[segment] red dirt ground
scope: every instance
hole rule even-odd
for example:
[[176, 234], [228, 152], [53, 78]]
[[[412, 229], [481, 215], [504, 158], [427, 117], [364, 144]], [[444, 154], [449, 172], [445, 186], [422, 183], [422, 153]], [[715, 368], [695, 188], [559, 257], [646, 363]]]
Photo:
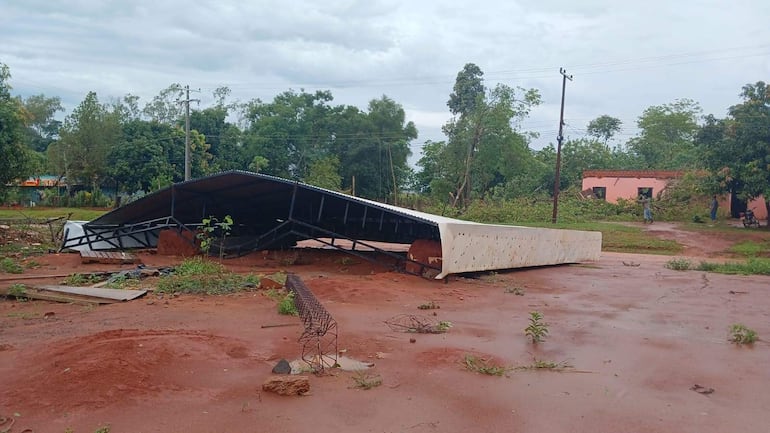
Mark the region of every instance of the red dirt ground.
[[[311, 376], [311, 396], [283, 397], [262, 392], [261, 385], [278, 359], [299, 357], [300, 320], [276, 314], [275, 302], [255, 291], [226, 296], [150, 296], [125, 303], [93, 307], [37, 301], [0, 301], [0, 416], [16, 418], [11, 432], [90, 432], [109, 424], [111, 432], [375, 432], [766, 432], [770, 423], [770, 380], [768, 343], [762, 340], [747, 348], [727, 342], [728, 325], [739, 321], [756, 330], [760, 337], [770, 335], [770, 278], [717, 275], [697, 271], [677, 272], [663, 267], [671, 257], [605, 253], [597, 263], [521, 270], [452, 279], [448, 284], [393, 272], [356, 259], [352, 264], [333, 251], [303, 253], [288, 267], [286, 259], [272, 252], [224, 262], [238, 272], [270, 272], [283, 268], [297, 273], [339, 323], [339, 346], [351, 358], [376, 363], [370, 372], [382, 376], [383, 385], [367, 391], [354, 388], [354, 373], [339, 371], [321, 377]], [[510, 371], [501, 378], [466, 371], [461, 363], [465, 354], [473, 354], [512, 367], [532, 364], [534, 359], [568, 363], [575, 368], [565, 371]], [[719, 239], [724, 235], [687, 234], [674, 226], [657, 223], [647, 229], [690, 245], [684, 255], [703, 257], [718, 255], [736, 239]], [[424, 314], [454, 324], [447, 334], [430, 335], [395, 333], [383, 322], [397, 314]], [[36, 257], [42, 266], [33, 272], [42, 275], [117, 268], [112, 265], [81, 265], [76, 254]], [[523, 334], [530, 311], [542, 311], [551, 333], [546, 342], [533, 346]], [[156, 266], [175, 264], [178, 258], [141, 254], [145, 264]], [[416, 307], [433, 300], [441, 309], [420, 311]], [[689, 389], [697, 384], [715, 391], [704, 395]], [[505, 288], [522, 288], [523, 296], [506, 293]], [[284, 322], [297, 326], [260, 328]]]

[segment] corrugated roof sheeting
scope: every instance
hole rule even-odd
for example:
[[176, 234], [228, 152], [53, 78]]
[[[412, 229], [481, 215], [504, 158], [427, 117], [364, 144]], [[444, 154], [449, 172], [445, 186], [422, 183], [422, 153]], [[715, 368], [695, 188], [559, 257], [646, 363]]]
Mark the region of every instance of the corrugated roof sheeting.
[[410, 244], [417, 239], [441, 241], [443, 259], [442, 270], [437, 279], [455, 273], [570, 263], [598, 259], [601, 249], [601, 233], [577, 231], [482, 224], [434, 215], [389, 205], [271, 176], [241, 171], [230, 171], [177, 184], [144, 197], [91, 221], [87, 226], [96, 229], [134, 224], [170, 216], [185, 225], [197, 225], [204, 217], [230, 215], [235, 222], [236, 230], [246, 234], [259, 236], [289, 222], [294, 223], [293, 239], [316, 238], [337, 234], [350, 239]]

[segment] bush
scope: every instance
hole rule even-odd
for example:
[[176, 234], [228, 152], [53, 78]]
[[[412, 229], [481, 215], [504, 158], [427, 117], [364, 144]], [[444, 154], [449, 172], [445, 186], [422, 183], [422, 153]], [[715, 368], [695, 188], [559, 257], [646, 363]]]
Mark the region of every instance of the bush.
[[682, 271], [691, 269], [691, 263], [688, 259], [682, 258], [676, 258], [668, 261], [665, 265], [666, 268], [673, 270]]
[[176, 267], [173, 274], [160, 277], [157, 287], [157, 291], [163, 293], [171, 293], [175, 292], [197, 294], [207, 294], [212, 295], [230, 293], [254, 287], [255, 276], [243, 276], [229, 272], [221, 264], [196, 257], [186, 260]]

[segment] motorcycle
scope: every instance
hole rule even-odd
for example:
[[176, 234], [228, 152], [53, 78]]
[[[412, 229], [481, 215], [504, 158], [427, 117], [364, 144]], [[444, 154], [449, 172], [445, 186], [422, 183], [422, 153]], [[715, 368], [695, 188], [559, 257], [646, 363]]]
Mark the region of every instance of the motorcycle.
[[759, 228], [760, 224], [759, 220], [755, 216], [753, 210], [749, 209], [742, 213], [741, 212], [742, 222], [745, 228], [752, 227]]

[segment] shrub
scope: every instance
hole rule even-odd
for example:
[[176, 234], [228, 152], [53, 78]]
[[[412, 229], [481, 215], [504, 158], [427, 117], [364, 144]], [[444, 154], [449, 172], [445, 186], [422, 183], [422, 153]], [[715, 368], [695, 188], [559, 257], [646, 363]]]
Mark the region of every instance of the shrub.
[[730, 328], [730, 341], [739, 345], [744, 344], [752, 344], [759, 339], [756, 332], [742, 324], [733, 324]]
[[278, 303], [278, 313], [284, 315], [298, 316], [299, 314], [294, 301], [294, 292], [289, 291]]
[[20, 274], [24, 272], [22, 266], [17, 263], [10, 257], [7, 257], [0, 260], [0, 268], [3, 272], [15, 274]]
[[680, 271], [689, 270], [691, 267], [691, 263], [688, 259], [684, 258], [676, 258], [668, 261], [664, 266], [668, 269]]

